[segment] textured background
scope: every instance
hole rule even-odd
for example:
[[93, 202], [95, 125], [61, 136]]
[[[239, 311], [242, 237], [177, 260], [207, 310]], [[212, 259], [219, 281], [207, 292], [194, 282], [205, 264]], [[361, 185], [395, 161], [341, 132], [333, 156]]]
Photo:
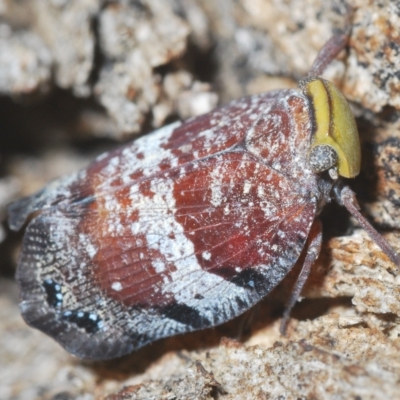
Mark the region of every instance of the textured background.
[[[363, 156], [362, 174], [351, 182], [365, 214], [400, 252], [400, 37], [400, 0], [350, 0], [351, 13], [342, 0], [226, 0], [213, 2], [205, 0], [145, 0], [141, 1], [59, 0], [0, 0], [0, 217], [5, 220], [5, 205], [13, 199], [33, 192], [54, 178], [84, 166], [98, 153], [176, 119], [200, 114], [232, 99], [276, 88], [295, 87], [298, 79], [305, 75], [317, 52], [334, 31], [350, 23], [352, 29], [348, 52], [343, 52], [323, 75], [337, 84], [352, 103], [361, 136]], [[243, 320], [238, 319], [215, 329], [163, 340], [122, 359], [104, 363], [84, 363], [72, 357], [46, 336], [25, 326], [19, 314], [17, 289], [13, 277], [22, 234], [10, 233], [4, 222], [0, 231], [0, 397], [6, 399], [99, 399], [114, 392], [115, 399], [213, 399], [274, 398], [359, 399], [400, 398], [400, 276], [394, 267], [342, 208], [330, 204], [322, 214], [325, 238], [323, 250], [303, 294], [306, 299], [295, 308], [286, 339], [278, 335], [279, 318], [296, 274], [296, 270], [253, 312], [251, 334], [242, 336], [243, 343], [220, 338], [237, 335]]]

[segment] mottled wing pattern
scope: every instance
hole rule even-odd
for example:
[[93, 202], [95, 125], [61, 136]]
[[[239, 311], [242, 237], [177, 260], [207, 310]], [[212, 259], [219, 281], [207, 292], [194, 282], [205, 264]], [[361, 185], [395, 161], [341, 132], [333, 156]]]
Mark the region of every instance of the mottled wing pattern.
[[[297, 120], [287, 120], [285, 130], [277, 123], [282, 105], [277, 103], [274, 93], [238, 101], [204, 116], [189, 121], [181, 125], [172, 125], [99, 158], [87, 169], [53, 184], [40, 193], [10, 206], [10, 225], [19, 228], [27, 216], [38, 210], [43, 210], [27, 226], [17, 275], [22, 291], [21, 310], [27, 322], [51, 335], [72, 353], [85, 358], [109, 358], [125, 354], [159, 338], [219, 324], [240, 314], [267, 294], [286, 274], [296, 261], [303, 247], [316, 212], [316, 198], [310, 196], [305, 184], [293, 182], [292, 172], [284, 173], [291, 162], [304, 169], [304, 160], [298, 157], [299, 135], [309, 135], [310, 126], [296, 126], [306, 113], [304, 100], [288, 90], [286, 107], [290, 107], [299, 114]], [[289, 137], [270, 165], [261, 159], [268, 159], [268, 148], [259, 148], [267, 136], [276, 135], [279, 130]]]

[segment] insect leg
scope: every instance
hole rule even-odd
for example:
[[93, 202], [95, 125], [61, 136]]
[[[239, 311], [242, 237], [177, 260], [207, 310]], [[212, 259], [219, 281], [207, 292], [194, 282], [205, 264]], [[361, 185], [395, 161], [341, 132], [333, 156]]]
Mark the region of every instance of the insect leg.
[[307, 280], [312, 266], [319, 255], [322, 242], [322, 224], [317, 218], [312, 225], [305, 249], [306, 253], [302, 268], [293, 289], [289, 300], [285, 308], [280, 328], [281, 335], [285, 335], [290, 316], [291, 311], [296, 303]]
[[348, 41], [349, 33], [349, 28], [343, 33], [339, 33], [330, 38], [320, 50], [317, 56], [312, 65], [310, 70], [307, 75], [307, 77], [317, 77], [321, 75], [329, 64], [331, 63], [340, 52], [342, 50], [346, 47]]
[[356, 199], [355, 194], [349, 187], [345, 186], [340, 190], [339, 197], [340, 201], [347, 209], [356, 219], [361, 226], [369, 235], [372, 239], [398, 268], [400, 267], [400, 256], [394, 250], [391, 246], [373, 227], [365, 218], [359, 211], [360, 207]]

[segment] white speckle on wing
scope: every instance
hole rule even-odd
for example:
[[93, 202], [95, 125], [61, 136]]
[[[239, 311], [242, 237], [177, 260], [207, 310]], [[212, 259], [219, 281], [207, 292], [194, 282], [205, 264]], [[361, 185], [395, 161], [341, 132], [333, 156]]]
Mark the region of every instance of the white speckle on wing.
[[245, 195], [249, 193], [252, 185], [250, 181], [246, 180], [244, 183], [243, 188], [243, 194]]
[[98, 250], [92, 243], [88, 235], [82, 234], [83, 233], [79, 234], [79, 241], [82, 247], [83, 248], [87, 251], [86, 252], [90, 258], [92, 258], [96, 255]]
[[111, 287], [113, 290], [118, 292], [122, 290], [122, 284], [118, 281], [114, 282], [113, 282], [111, 286]]

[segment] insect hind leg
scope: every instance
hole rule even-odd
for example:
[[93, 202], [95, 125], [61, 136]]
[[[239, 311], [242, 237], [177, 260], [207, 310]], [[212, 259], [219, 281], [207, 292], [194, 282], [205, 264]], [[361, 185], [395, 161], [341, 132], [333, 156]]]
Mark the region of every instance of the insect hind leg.
[[316, 218], [311, 228], [305, 248], [306, 253], [302, 268], [293, 289], [289, 300], [286, 306], [281, 323], [280, 330], [281, 334], [285, 336], [291, 312], [298, 299], [303, 288], [309, 276], [312, 266], [318, 257], [320, 253], [322, 241], [322, 223]]

